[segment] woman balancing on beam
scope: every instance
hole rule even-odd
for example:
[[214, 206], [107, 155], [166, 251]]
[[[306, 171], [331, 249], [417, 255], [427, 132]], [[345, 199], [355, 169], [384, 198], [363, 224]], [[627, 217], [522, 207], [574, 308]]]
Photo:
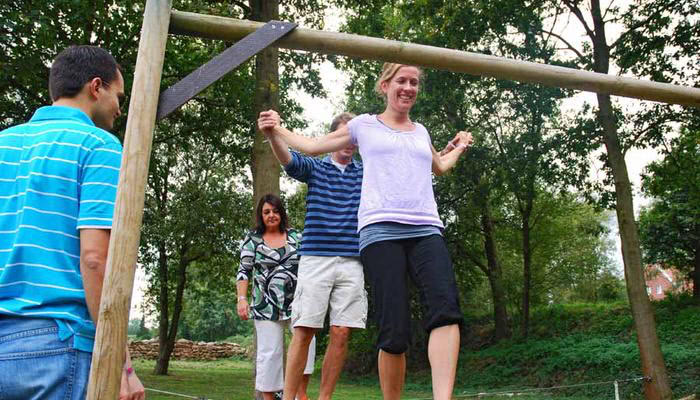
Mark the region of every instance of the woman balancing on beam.
[[384, 399], [399, 399], [405, 379], [405, 353], [409, 345], [410, 331], [409, 299], [406, 285], [409, 275], [419, 289], [425, 311], [424, 326], [430, 334], [428, 350], [431, 367], [434, 399], [445, 400], [450, 398], [453, 390], [459, 347], [459, 326], [463, 320], [459, 305], [454, 272], [441, 231], [444, 226], [439, 217], [433, 191], [431, 172], [440, 175], [451, 169], [473, 141], [470, 133], [459, 131], [451, 142], [453, 149], [443, 155], [436, 151], [424, 126], [411, 120], [409, 115], [420, 89], [421, 70], [414, 66], [386, 63], [374, 89], [386, 100], [386, 109], [379, 115], [360, 115], [329, 135], [315, 139], [297, 135], [280, 126], [279, 114], [272, 110], [260, 113], [258, 127], [267, 134], [279, 135], [293, 148], [314, 155], [335, 151], [353, 144], [358, 146], [364, 165], [364, 173], [358, 219], [361, 260], [373, 292], [379, 334], [378, 341], [379, 353], [378, 360], [380, 383]]

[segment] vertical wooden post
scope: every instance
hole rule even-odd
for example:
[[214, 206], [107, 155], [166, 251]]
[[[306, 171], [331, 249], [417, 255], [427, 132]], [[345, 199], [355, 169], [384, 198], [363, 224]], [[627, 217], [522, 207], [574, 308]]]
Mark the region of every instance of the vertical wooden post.
[[120, 380], [124, 362], [129, 311], [138, 251], [149, 163], [166, 45], [171, 11], [171, 0], [147, 0], [145, 10], [131, 95], [122, 160], [105, 276], [103, 287], [87, 396], [88, 400], [117, 399], [119, 394]]

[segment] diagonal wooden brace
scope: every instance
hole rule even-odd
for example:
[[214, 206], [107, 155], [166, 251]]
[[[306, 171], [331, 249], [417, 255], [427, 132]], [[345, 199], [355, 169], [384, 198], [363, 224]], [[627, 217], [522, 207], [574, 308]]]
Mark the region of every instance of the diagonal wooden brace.
[[296, 28], [296, 23], [277, 21], [270, 21], [203, 65], [175, 84], [161, 93], [157, 112], [156, 119], [161, 120], [184, 104], [226, 74]]

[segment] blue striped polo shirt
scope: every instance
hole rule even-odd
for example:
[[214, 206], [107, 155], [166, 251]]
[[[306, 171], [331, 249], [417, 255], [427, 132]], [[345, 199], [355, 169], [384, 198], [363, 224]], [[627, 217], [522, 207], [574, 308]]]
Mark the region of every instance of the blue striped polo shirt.
[[49, 106], [38, 109], [28, 123], [12, 127], [0, 132], [0, 313], [16, 316], [54, 319], [58, 324], [61, 341], [74, 336], [74, 348], [91, 352], [94, 344], [95, 326], [88, 312], [79, 264], [80, 249], [79, 228], [111, 229], [121, 158], [121, 144], [113, 135], [95, 126], [88, 116], [79, 109], [60, 106]]
[[300, 255], [329, 256], [359, 256], [359, 237], [357, 231], [358, 222], [357, 215], [361, 194], [363, 170], [361, 162], [354, 160], [347, 166], [344, 172], [333, 164], [329, 155], [321, 160], [292, 152], [292, 160], [285, 168], [288, 175], [308, 185], [308, 191], [306, 201], [306, 214], [301, 246]]

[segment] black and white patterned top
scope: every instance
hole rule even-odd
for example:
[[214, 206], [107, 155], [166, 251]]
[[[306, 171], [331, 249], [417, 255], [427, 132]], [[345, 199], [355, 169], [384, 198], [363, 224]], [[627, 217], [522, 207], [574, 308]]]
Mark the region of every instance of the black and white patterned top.
[[244, 280], [253, 281], [252, 296], [250, 307], [250, 317], [259, 320], [285, 320], [291, 318], [291, 305], [296, 287], [299, 258], [297, 252], [301, 239], [301, 234], [292, 228], [287, 230], [287, 241], [284, 247], [278, 248], [270, 248], [264, 243], [262, 235], [251, 232], [247, 234], [241, 246], [241, 259], [237, 277], [237, 281]]

